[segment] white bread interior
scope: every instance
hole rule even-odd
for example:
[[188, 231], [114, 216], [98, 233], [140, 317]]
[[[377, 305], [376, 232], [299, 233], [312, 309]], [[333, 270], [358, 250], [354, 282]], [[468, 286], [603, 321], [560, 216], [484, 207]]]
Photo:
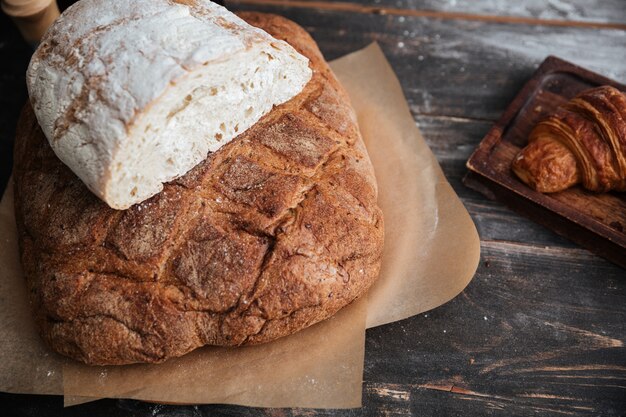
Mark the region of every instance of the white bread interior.
[[225, 9], [207, 0], [170, 1], [166, 0], [118, 0], [114, 1], [82, 0], [67, 10], [48, 32], [33, 57], [27, 73], [27, 83], [32, 104], [43, 131], [58, 157], [75, 172], [89, 188], [112, 208], [125, 209], [158, 193], [166, 182], [183, 175], [213, 152], [246, 130], [277, 105], [289, 100], [301, 91], [312, 75], [307, 60], [286, 43], [275, 39], [265, 32], [252, 27]]

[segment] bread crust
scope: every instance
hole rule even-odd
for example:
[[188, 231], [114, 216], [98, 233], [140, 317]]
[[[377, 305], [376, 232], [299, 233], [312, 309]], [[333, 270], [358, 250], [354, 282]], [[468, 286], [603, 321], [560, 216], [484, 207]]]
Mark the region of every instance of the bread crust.
[[125, 209], [158, 193], [163, 184], [183, 175], [213, 152], [247, 129], [273, 108], [298, 94], [310, 79], [311, 73], [308, 61], [287, 44], [248, 24], [226, 9], [208, 0], [118, 0], [114, 1], [82, 0], [69, 7], [50, 28], [32, 57], [26, 75], [30, 101], [42, 129], [55, 153], [89, 188], [112, 208]]
[[234, 346], [267, 342], [285, 336], [329, 317], [365, 293], [378, 276], [383, 244], [383, 218], [377, 203], [377, 189], [373, 171], [347, 97], [309, 35], [296, 24], [279, 16], [243, 12], [240, 17], [286, 41], [311, 60], [314, 75], [301, 94], [275, 109], [245, 133], [213, 154], [184, 176], [166, 185], [160, 194], [125, 211], [113, 210], [91, 193], [77, 177], [55, 157], [37, 123], [31, 107], [26, 105], [19, 123], [15, 148], [15, 204], [22, 262], [41, 335], [55, 351], [90, 364], [122, 364], [164, 361], [205, 345]]

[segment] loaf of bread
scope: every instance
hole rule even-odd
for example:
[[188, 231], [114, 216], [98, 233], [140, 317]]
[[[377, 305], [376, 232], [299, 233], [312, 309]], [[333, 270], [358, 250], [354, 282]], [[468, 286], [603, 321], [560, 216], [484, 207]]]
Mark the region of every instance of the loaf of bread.
[[521, 180], [537, 191], [548, 193], [561, 191], [580, 183], [585, 188], [593, 192], [626, 191], [626, 95], [612, 86], [601, 86], [583, 92], [558, 109], [546, 119], [537, 124], [530, 134], [529, 143], [514, 159], [512, 169]]
[[49, 146], [30, 106], [25, 107], [19, 123], [15, 146], [15, 205], [22, 261], [37, 322], [42, 336], [55, 351], [90, 364], [121, 364], [164, 361], [205, 345], [237, 346], [271, 341], [326, 319], [367, 291], [378, 275], [383, 243], [383, 218], [377, 203], [377, 188], [371, 163], [364, 147], [348, 97], [338, 83], [310, 36], [296, 24], [277, 16], [249, 13], [241, 15], [246, 21], [289, 43], [310, 60], [314, 75], [301, 94], [274, 109], [243, 134], [212, 154], [187, 174], [167, 184], [159, 194], [124, 211], [114, 210], [90, 193], [80, 179], [59, 160]]
[[55, 153], [92, 191], [112, 208], [125, 209], [159, 192], [165, 183], [183, 175], [213, 152], [253, 125], [275, 105], [285, 102], [300, 92], [312, 75], [307, 60], [287, 44], [248, 24], [222, 7], [207, 0], [81, 0], [66, 10], [46, 34], [31, 61], [27, 74], [27, 82], [31, 103], [41, 127]]

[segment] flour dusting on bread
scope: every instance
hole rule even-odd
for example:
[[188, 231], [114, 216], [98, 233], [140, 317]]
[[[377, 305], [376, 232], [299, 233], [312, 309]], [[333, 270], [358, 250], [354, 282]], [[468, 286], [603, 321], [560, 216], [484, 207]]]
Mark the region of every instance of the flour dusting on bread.
[[308, 60], [283, 41], [277, 40], [261, 29], [252, 27], [224, 8], [206, 0], [118, 0], [114, 1], [82, 0], [68, 9], [49, 30], [32, 59], [26, 76], [31, 102], [38, 120], [54, 152], [95, 194], [113, 208], [125, 209], [158, 193], [165, 183], [183, 175], [212, 153], [249, 128], [274, 107], [299, 94], [312, 75]]

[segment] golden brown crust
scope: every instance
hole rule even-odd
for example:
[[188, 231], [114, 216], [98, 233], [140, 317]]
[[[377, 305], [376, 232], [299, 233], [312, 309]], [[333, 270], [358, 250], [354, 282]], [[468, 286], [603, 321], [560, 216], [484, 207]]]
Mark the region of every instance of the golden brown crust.
[[290, 43], [311, 60], [315, 76], [300, 95], [275, 109], [247, 132], [209, 157], [189, 173], [167, 185], [160, 194], [125, 211], [114, 211], [92, 195], [74, 174], [56, 158], [45, 139], [29, 106], [24, 109], [18, 129], [15, 151], [16, 212], [22, 260], [42, 336], [56, 351], [91, 364], [120, 364], [138, 362], [156, 362], [182, 355], [202, 345], [238, 345], [266, 342], [297, 331], [326, 318], [364, 293], [378, 276], [383, 240], [382, 213], [376, 204], [377, 192], [371, 164], [362, 144], [349, 101], [308, 34], [296, 24], [278, 16], [244, 13], [241, 17]]
[[608, 85], [584, 91], [535, 127], [529, 136], [529, 145], [520, 152], [513, 162], [512, 168], [519, 178], [534, 189], [541, 192], [553, 192], [562, 191], [580, 182], [588, 190], [598, 192], [606, 192], [611, 190], [626, 191], [626, 96], [618, 90]]

